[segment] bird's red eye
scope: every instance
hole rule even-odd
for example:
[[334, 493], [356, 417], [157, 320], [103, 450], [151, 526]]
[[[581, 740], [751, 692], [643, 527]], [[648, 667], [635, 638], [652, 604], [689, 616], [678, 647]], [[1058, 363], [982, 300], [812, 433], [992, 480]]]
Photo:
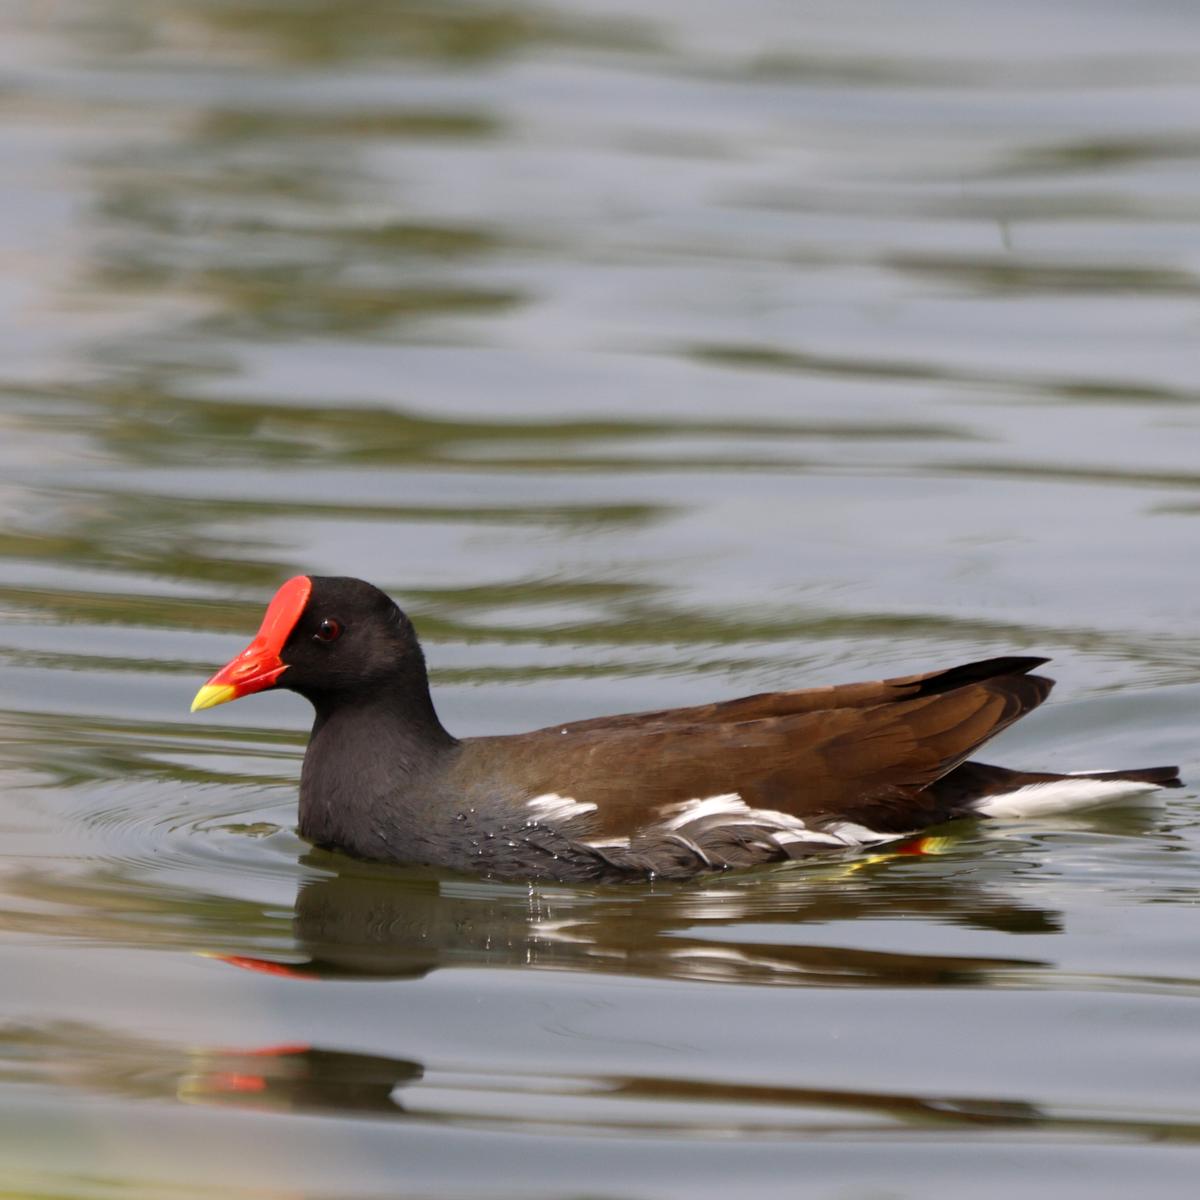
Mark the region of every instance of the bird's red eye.
[[342, 626], [336, 619], [325, 619], [321, 623], [314, 637], [315, 640], [327, 643], [335, 641], [342, 634]]

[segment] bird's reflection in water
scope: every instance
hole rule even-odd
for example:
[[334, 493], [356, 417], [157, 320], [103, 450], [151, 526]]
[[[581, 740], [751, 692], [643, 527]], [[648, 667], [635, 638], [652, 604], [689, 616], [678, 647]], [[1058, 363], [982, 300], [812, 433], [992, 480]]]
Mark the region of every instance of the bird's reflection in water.
[[[627, 1130], [630, 1117], [625, 1105], [638, 1103], [639, 1128], [674, 1134], [732, 1130], [762, 1134], [789, 1132], [817, 1125], [827, 1129], [877, 1128], [881, 1119], [919, 1125], [989, 1125], [1037, 1122], [1044, 1115], [1036, 1106], [1019, 1101], [956, 1097], [924, 1097], [852, 1090], [731, 1083], [716, 1080], [626, 1075], [560, 1076], [544, 1073], [429, 1071], [413, 1060], [306, 1047], [272, 1047], [241, 1053], [228, 1051], [205, 1055], [181, 1081], [178, 1096], [184, 1101], [293, 1112], [318, 1112], [516, 1127], [523, 1126]], [[656, 1118], [639, 1106], [653, 1102], [663, 1109]], [[497, 1096], [504, 1098], [503, 1112], [496, 1111]]]
[[710, 1078], [431, 1066], [409, 1058], [298, 1044], [253, 1048], [185, 1047], [84, 1022], [56, 1022], [38, 1026], [0, 1026], [0, 1081], [59, 1086], [102, 1095], [259, 1111], [456, 1125], [503, 1130], [628, 1135], [632, 1129], [670, 1137], [727, 1135], [780, 1136], [875, 1133], [890, 1128], [940, 1130], [994, 1128], [1072, 1136], [1122, 1137], [1193, 1143], [1200, 1141], [1200, 1124], [1178, 1119], [1149, 1120], [1099, 1108], [1058, 1110], [1016, 1099], [882, 1090], [878, 1091], [749, 1083]]
[[230, 955], [227, 961], [249, 968], [311, 978], [405, 978], [452, 966], [517, 966], [754, 984], [932, 986], [977, 985], [1001, 975], [1026, 974], [1047, 964], [1024, 957], [996, 958], [870, 949], [803, 937], [803, 928], [864, 920], [901, 918], [1017, 933], [1058, 931], [1061, 922], [1054, 912], [1008, 899], [999, 886], [982, 880], [977, 859], [968, 870], [915, 873], [888, 869], [939, 844], [937, 839], [923, 839], [891, 852], [857, 860], [715, 878], [686, 885], [598, 889], [536, 888], [453, 879], [357, 863], [314, 852], [307, 864], [337, 870], [302, 884], [295, 901], [294, 931], [302, 961], [286, 963]]
[[[944, 944], [936, 929], [954, 926], [1019, 934], [1057, 932], [1061, 915], [1017, 899], [1028, 863], [1006, 855], [925, 854], [938, 843], [927, 840], [869, 857], [674, 885], [600, 889], [526, 888], [378, 867], [314, 852], [303, 863], [312, 874], [296, 896], [292, 923], [297, 953], [272, 960], [223, 954], [224, 962], [280, 976], [282, 986], [326, 979], [400, 980], [455, 966], [514, 966], [700, 981], [824, 987], [972, 987], [1032, 982], [1052, 964], [1028, 957], [987, 957], [868, 948], [857, 943], [894, 929], [896, 944], [911, 943], [914, 925]], [[627, 1134], [632, 1129], [669, 1136], [849, 1134], [893, 1128], [942, 1130], [975, 1127], [1200, 1140], [1200, 1126], [1127, 1119], [1123, 1114], [1048, 1109], [1016, 1098], [831, 1088], [664, 1074], [499, 1066], [469, 1067], [331, 1045], [291, 1044], [243, 1048], [178, 1046], [85, 1024], [0, 1029], [0, 1072], [89, 1091], [132, 1093], [190, 1104], [505, 1129]]]
[[1055, 1109], [1017, 1099], [744, 1083], [708, 1078], [609, 1074], [581, 1075], [425, 1068], [413, 1060], [300, 1047], [286, 1047], [208, 1057], [203, 1070], [190, 1073], [179, 1089], [179, 1098], [194, 1102], [296, 1112], [306, 1111], [529, 1131], [629, 1135], [631, 1129], [672, 1137], [720, 1136], [787, 1137], [810, 1134], [875, 1134], [888, 1129], [956, 1130], [985, 1128], [1072, 1137], [1115, 1137], [1189, 1143], [1200, 1142], [1200, 1124], [1178, 1119], [1149, 1120], [1100, 1108]]
[[60, 1022], [42, 1026], [0, 1027], [0, 1079], [47, 1083], [100, 1094], [281, 1113], [327, 1114], [342, 1117], [396, 1119], [490, 1127], [628, 1132], [631, 1122], [643, 1130], [691, 1136], [719, 1130], [764, 1134], [836, 1129], [878, 1128], [881, 1121], [944, 1126], [1037, 1122], [1043, 1115], [1037, 1107], [1018, 1101], [742, 1083], [670, 1076], [565, 1073], [495, 1069], [431, 1068], [413, 1059], [296, 1044], [243, 1049], [213, 1047], [187, 1048], [79, 1022]]
[[350, 1114], [400, 1115], [403, 1111], [395, 1092], [425, 1075], [421, 1064], [408, 1059], [297, 1045], [265, 1047], [247, 1051], [221, 1050], [197, 1054], [178, 1081], [177, 1097], [185, 1102], [224, 1104], [276, 1111], [327, 1112]]

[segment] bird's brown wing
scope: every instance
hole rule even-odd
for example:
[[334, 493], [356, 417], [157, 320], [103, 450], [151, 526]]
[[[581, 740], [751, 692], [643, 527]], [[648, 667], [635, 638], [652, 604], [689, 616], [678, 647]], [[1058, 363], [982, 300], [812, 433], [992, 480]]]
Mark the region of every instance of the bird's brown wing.
[[[699, 706], [620, 714], [567, 723], [566, 727], [574, 734], [631, 730], [645, 733], [655, 729], [719, 725], [843, 709], [856, 709], [901, 703], [958, 690], [969, 684], [1007, 676], [1023, 675], [1049, 661], [1044, 657], [1006, 656], [975, 662], [937, 671], [878, 680], [779, 692], [761, 693]], [[563, 726], [555, 725], [535, 733], [560, 734]]]
[[[910, 694], [889, 701], [722, 721], [710, 718], [683, 724], [673, 721], [628, 726], [568, 727], [568, 737], [557, 728], [525, 736], [527, 756], [509, 742], [509, 767], [524, 757], [528, 770], [517, 770], [531, 795], [553, 793], [596, 808], [592, 826], [597, 835], [622, 837], [648, 829], [693, 802], [716, 796], [737, 796], [747, 807], [789, 814], [811, 824], [834, 820], [856, 822], [880, 831], [904, 832], [940, 819], [937, 796], [925, 790], [989, 739], [1044, 700], [1053, 681], [1020, 673], [977, 679], [946, 672], [899, 682]], [[725, 712], [756, 711], [749, 699], [730, 702]], [[846, 694], [857, 700], [855, 689], [882, 685], [852, 685]], [[949, 676], [958, 686], [943, 687]]]

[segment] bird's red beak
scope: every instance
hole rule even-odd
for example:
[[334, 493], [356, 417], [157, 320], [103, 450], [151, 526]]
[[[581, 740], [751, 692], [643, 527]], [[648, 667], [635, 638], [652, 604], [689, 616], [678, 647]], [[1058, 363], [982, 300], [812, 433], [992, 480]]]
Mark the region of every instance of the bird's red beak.
[[287, 667], [280, 657], [283, 647], [296, 625], [308, 602], [313, 586], [308, 576], [297, 576], [284, 583], [276, 593], [269, 605], [257, 635], [244, 650], [209, 679], [199, 690], [191, 706], [192, 712], [211, 707], [271, 687]]

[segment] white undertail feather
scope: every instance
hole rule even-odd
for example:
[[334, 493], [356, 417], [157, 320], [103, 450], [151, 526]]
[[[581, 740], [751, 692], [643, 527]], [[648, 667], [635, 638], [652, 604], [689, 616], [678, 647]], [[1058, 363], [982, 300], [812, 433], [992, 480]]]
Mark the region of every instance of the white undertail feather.
[[1029, 784], [1008, 793], [984, 798], [973, 805], [973, 811], [988, 817], [1011, 818], [1051, 816], [1081, 809], [1104, 807], [1145, 796], [1158, 790], [1158, 785], [1141, 781], [1123, 780], [1103, 780], [1081, 777]]

